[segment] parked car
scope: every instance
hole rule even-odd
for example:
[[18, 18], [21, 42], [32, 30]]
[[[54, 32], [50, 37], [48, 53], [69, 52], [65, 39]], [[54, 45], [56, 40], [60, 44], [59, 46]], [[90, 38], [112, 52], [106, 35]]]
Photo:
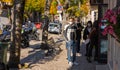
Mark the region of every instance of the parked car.
[[48, 24], [48, 32], [52, 33], [56, 33], [60, 34], [62, 31], [62, 24], [60, 23], [56, 23], [52, 22]]

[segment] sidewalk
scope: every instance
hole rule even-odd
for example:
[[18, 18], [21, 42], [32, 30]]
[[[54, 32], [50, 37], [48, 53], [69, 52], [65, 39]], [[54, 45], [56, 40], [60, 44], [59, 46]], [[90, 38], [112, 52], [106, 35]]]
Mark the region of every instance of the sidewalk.
[[[30, 68], [27, 70], [68, 70], [69, 66], [68, 65], [67, 58], [66, 60], [67, 56], [66, 58], [67, 54], [66, 56], [67, 52], [65, 46], [65, 41], [62, 41], [62, 45], [60, 46], [62, 50], [63, 51], [52, 59], [51, 57], [45, 57], [44, 53], [46, 52], [44, 51], [39, 49], [35, 49], [35, 44], [37, 48], [37, 43], [31, 42], [32, 46], [32, 48], [23, 49], [22, 52], [22, 62], [31, 63]], [[83, 55], [79, 57], [78, 55], [77, 58], [77, 62], [80, 64], [76, 66], [74, 66], [70, 69], [72, 70], [95, 70], [95, 66], [96, 66], [94, 62], [92, 63], [88, 63], [85, 56], [84, 57], [85, 53], [85, 46], [86, 45], [82, 44], [81, 49], [81, 55]], [[50, 35], [56, 40], [54, 41], [58, 41], [62, 38], [58, 35]]]
[[[40, 43], [36, 41], [32, 41], [30, 42], [31, 46], [31, 47], [23, 49], [22, 48], [21, 55], [21, 63], [29, 63], [30, 65], [28, 69], [19, 69], [22, 70], [69, 70], [69, 66], [68, 65], [67, 58], [66, 60], [67, 56], [67, 53], [65, 45], [65, 41], [63, 41], [63, 37], [62, 39], [61, 35], [49, 35], [54, 38], [56, 42], [60, 42], [62, 43], [60, 47], [61, 47], [62, 51], [61, 50], [60, 54], [56, 55], [55, 57], [51, 56], [47, 56], [47, 58], [45, 55], [46, 51], [39, 49], [40, 45], [39, 47]], [[93, 63], [88, 63], [86, 59], [86, 56], [84, 56], [85, 54], [85, 46], [82, 42], [81, 47], [81, 56], [77, 56], [77, 59], [76, 57], [78, 64], [79, 62], [79, 65], [73, 66], [70, 70], [102, 70], [104, 69], [101, 69], [101, 65], [98, 66], [98, 63], [93, 61], [91, 62]], [[11, 70], [13, 70], [12, 68]]]
[[95, 70], [96, 68], [96, 63], [95, 62], [89, 63], [88, 62], [86, 59], [85, 52], [85, 46], [83, 42], [81, 45], [81, 51], [80, 49], [81, 55], [81, 56], [76, 58], [77, 60], [78, 63], [79, 61], [79, 65], [77, 66], [73, 66], [71, 70]]
[[108, 65], [96, 65], [96, 70], [109, 70]]

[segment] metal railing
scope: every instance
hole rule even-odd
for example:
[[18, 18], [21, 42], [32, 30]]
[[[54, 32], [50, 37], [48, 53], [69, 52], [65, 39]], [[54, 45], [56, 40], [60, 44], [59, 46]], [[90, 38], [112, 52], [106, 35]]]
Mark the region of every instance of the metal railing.
[[110, 70], [120, 70], [120, 42], [118, 42], [115, 38], [110, 35], [108, 35], [108, 42], [109, 40], [108, 49], [108, 65]]

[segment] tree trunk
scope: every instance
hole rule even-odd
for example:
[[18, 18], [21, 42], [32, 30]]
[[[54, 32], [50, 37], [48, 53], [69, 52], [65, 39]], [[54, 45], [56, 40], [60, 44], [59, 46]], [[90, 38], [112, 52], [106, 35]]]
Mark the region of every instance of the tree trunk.
[[35, 11], [33, 11], [33, 21], [36, 22], [37, 22], [37, 12]]
[[10, 48], [10, 56], [8, 66], [11, 68], [18, 68], [18, 64], [20, 64], [20, 54], [21, 40], [21, 31], [22, 27], [23, 19], [24, 8], [25, 0], [14, 0], [14, 17], [13, 22], [14, 20], [13, 25], [13, 32], [12, 30], [13, 34], [12, 46]]
[[55, 15], [53, 13], [52, 18], [52, 22], [54, 22], [54, 17]]

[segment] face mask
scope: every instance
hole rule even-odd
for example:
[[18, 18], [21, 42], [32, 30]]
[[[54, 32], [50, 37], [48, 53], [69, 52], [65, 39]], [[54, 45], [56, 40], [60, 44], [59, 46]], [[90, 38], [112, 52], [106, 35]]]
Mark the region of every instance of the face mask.
[[104, 29], [106, 26], [106, 25], [104, 25], [100, 27], [102, 28], [100, 29]]
[[69, 24], [72, 24], [74, 22], [69, 22]]

